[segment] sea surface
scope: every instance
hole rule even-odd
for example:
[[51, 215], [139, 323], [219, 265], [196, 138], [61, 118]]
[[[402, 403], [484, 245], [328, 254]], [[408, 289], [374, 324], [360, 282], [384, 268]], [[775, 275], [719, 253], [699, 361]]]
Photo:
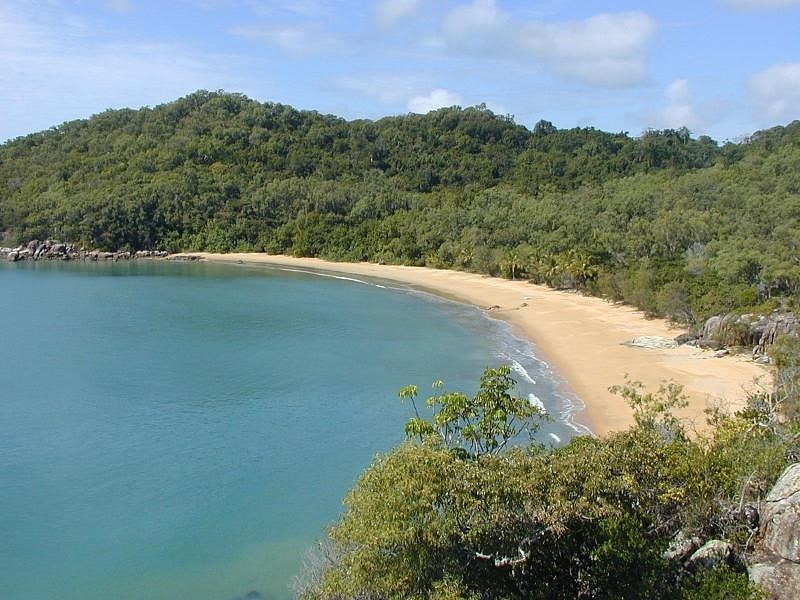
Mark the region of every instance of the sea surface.
[[286, 600], [307, 552], [342, 510], [341, 499], [375, 455], [400, 443], [411, 410], [396, 398], [399, 387], [417, 384], [424, 399], [435, 379], [444, 379], [447, 389], [473, 392], [485, 366], [513, 365], [521, 394], [544, 405], [553, 418], [537, 435], [543, 443], [563, 443], [580, 429], [568, 421], [578, 404], [527, 343], [513, 336], [508, 325], [488, 318], [476, 309], [386, 282], [242, 265], [123, 262], [112, 264], [0, 263], [0, 598], [7, 600], [181, 599], [230, 600], [255, 592], [268, 599]]

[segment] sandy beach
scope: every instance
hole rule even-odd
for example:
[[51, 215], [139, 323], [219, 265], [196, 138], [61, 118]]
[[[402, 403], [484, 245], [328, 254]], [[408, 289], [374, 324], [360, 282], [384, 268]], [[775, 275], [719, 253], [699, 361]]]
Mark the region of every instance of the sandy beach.
[[655, 349], [629, 346], [625, 343], [641, 336], [672, 338], [682, 332], [663, 320], [646, 318], [643, 313], [630, 307], [575, 293], [555, 290], [521, 281], [513, 281], [457, 271], [364, 263], [336, 263], [317, 259], [249, 253], [225, 254], [193, 253], [208, 261], [257, 263], [380, 278], [403, 283], [419, 289], [473, 305], [490, 312], [490, 316], [510, 322], [520, 335], [533, 342], [541, 358], [547, 361], [585, 405], [585, 410], [575, 418], [599, 435], [625, 428], [632, 423], [632, 412], [623, 399], [607, 391], [610, 386], [623, 383], [626, 374], [655, 392], [664, 380], [682, 384], [690, 405], [678, 414], [689, 421], [689, 426], [701, 429], [705, 421], [705, 409], [718, 401], [730, 407], [741, 406], [747, 392], [768, 381], [768, 371], [745, 356], [714, 357], [714, 353], [689, 347]]

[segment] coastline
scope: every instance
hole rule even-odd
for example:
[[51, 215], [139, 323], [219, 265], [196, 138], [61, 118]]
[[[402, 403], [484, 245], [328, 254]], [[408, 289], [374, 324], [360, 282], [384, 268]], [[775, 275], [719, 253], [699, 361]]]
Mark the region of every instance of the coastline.
[[672, 381], [683, 385], [690, 405], [676, 414], [688, 421], [688, 428], [704, 429], [706, 408], [719, 403], [731, 408], [741, 407], [747, 392], [757, 388], [756, 380], [768, 379], [768, 370], [743, 356], [715, 357], [713, 352], [691, 347], [663, 348], [644, 348], [625, 345], [634, 338], [644, 336], [673, 338], [683, 331], [660, 319], [649, 319], [641, 312], [629, 306], [614, 304], [602, 299], [527, 283], [456, 271], [406, 266], [332, 262], [319, 259], [250, 253], [219, 254], [209, 253], [190, 253], [210, 262], [259, 264], [379, 278], [405, 284], [436, 295], [476, 306], [491, 316], [508, 322], [522, 337], [532, 342], [545, 360], [583, 404], [584, 409], [573, 416], [599, 436], [624, 429], [633, 423], [632, 412], [623, 399], [607, 391], [610, 386], [624, 383], [626, 374], [633, 380], [642, 382], [649, 391], [656, 391], [663, 381]]

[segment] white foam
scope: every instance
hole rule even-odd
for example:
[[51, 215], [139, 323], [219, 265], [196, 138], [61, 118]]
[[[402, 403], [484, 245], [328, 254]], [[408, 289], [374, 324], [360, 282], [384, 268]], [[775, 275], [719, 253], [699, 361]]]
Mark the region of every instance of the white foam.
[[353, 282], [366, 285], [371, 285], [377, 287], [385, 287], [356, 278], [345, 276], [322, 273], [315, 271], [300, 269], [285, 267], [278, 267], [278, 269], [284, 271], [301, 273], [318, 276]]
[[557, 435], [554, 433], [550, 432], [549, 435], [556, 443], [560, 443], [561, 442], [561, 438]]
[[528, 398], [531, 405], [537, 408], [543, 412], [543, 413], [547, 413], [546, 409], [544, 405], [540, 399], [533, 393], [529, 393]]
[[530, 383], [530, 384], [535, 385], [536, 381], [532, 378], [524, 367], [518, 362], [512, 358], [508, 357], [512, 364], [512, 369], [520, 375]]

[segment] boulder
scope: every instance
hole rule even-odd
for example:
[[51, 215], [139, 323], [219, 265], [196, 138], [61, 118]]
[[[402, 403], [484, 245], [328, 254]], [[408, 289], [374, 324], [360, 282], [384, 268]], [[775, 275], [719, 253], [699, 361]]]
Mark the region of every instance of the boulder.
[[761, 513], [761, 518], [763, 535], [762, 540], [764, 549], [783, 559], [800, 563], [800, 463], [795, 463], [785, 470], [766, 498]]
[[699, 338], [698, 334], [689, 332], [678, 335], [675, 339], [675, 343], [679, 345], [697, 345], [698, 338]]
[[759, 322], [754, 326], [757, 333], [757, 339], [752, 340], [754, 341], [753, 355], [759, 355], [764, 354], [769, 346], [773, 344], [778, 336], [785, 335], [797, 336], [800, 332], [800, 322], [796, 316], [790, 313], [776, 313], [767, 318]]
[[679, 531], [672, 539], [667, 549], [663, 554], [663, 558], [670, 561], [675, 560], [682, 561], [695, 552], [702, 544], [700, 538], [693, 536], [689, 536], [683, 531]]
[[761, 539], [756, 554], [749, 558], [748, 572], [751, 580], [761, 586], [768, 598], [779, 600], [792, 600], [800, 598], [800, 463], [795, 463], [784, 470], [777, 482], [766, 496], [760, 512], [761, 530]]
[[723, 316], [715, 315], [706, 320], [701, 331], [699, 338], [699, 343], [701, 347], [708, 347], [713, 344], [716, 348], [719, 346], [723, 323]]
[[760, 586], [767, 598], [775, 600], [795, 600], [800, 597], [800, 565], [791, 561], [781, 560], [774, 561], [766, 557], [766, 562], [759, 562], [748, 566], [748, 573], [750, 580]]
[[727, 542], [719, 540], [710, 540], [691, 555], [686, 562], [686, 568], [693, 571], [701, 567], [707, 569], [711, 569], [725, 564], [732, 565], [735, 563], [735, 553], [733, 545]]

